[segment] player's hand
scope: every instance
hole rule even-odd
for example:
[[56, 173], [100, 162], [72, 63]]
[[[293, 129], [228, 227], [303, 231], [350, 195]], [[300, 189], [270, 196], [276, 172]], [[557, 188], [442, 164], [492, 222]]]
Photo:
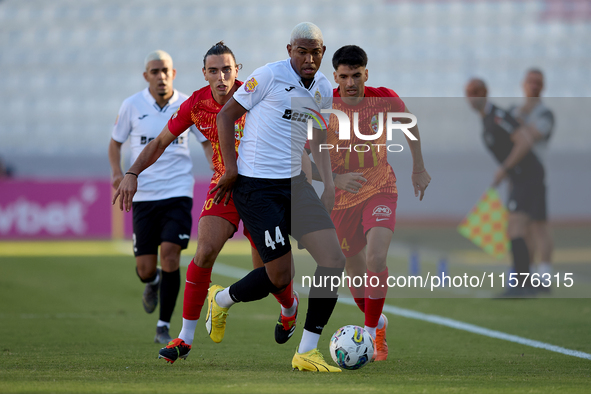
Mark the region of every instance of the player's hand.
[[116, 191], [124, 177], [123, 174], [119, 173], [120, 174], [113, 175], [111, 180], [112, 182], [112, 186]]
[[425, 169], [420, 171], [414, 171], [411, 177], [414, 189], [415, 197], [419, 197], [419, 200], [422, 201], [425, 191], [431, 180], [431, 177]]
[[134, 175], [126, 174], [123, 178], [119, 184], [118, 188], [113, 197], [112, 203], [114, 206], [118, 198], [120, 195], [119, 205], [121, 212], [125, 208], [128, 213], [131, 209], [132, 205], [132, 200], [137, 190], [137, 177]]
[[325, 187], [321, 197], [321, 201], [325, 207], [329, 214], [330, 214], [333, 208], [334, 208], [335, 200], [335, 188], [333, 187]]
[[496, 188], [503, 180], [507, 175], [505, 168], [501, 167], [500, 167], [495, 174], [492, 186]]
[[361, 173], [347, 173], [345, 174], [339, 174], [335, 177], [334, 182], [335, 186], [340, 189], [354, 194], [358, 193], [359, 189], [363, 186], [361, 182], [367, 182], [367, 180], [363, 177]]
[[223, 201], [225, 206], [229, 203], [233, 186], [237, 178], [237, 172], [229, 173], [227, 170], [222, 176], [215, 187], [208, 193], [211, 194], [216, 193], [213, 199], [214, 204], [218, 204]]

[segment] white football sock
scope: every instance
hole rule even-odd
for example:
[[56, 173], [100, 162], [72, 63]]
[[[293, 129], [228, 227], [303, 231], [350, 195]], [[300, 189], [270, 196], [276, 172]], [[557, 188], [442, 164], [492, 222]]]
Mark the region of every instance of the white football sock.
[[380, 317], [377, 328], [379, 329], [383, 329], [385, 325], [385, 318], [383, 314], [381, 314]]
[[158, 327], [162, 327], [166, 326], [169, 330], [170, 328], [170, 322], [166, 322], [159, 320], [158, 319], [157, 326]]
[[302, 338], [299, 345], [298, 353], [302, 354], [314, 349], [317, 348], [320, 335], [309, 331], [305, 329], [303, 331]]
[[292, 306], [289, 308], [284, 308], [282, 305], [281, 308], [283, 316], [287, 317], [291, 317], [296, 313], [298, 302], [297, 304], [297, 299], [294, 297]]
[[538, 265], [538, 272], [540, 275], [547, 274], [552, 275], [553, 273], [553, 268], [551, 263], [545, 262], [540, 262]]
[[376, 335], [376, 327], [371, 327], [365, 326], [364, 328], [372, 337], [375, 341]]
[[223, 308], [228, 308], [235, 304], [229, 293], [229, 287], [227, 287], [217, 293], [215, 299], [219, 306]]
[[191, 345], [194, 339], [194, 336], [198, 320], [188, 320], [183, 318], [183, 322], [181, 331], [179, 334], [179, 338], [183, 340], [187, 344]]

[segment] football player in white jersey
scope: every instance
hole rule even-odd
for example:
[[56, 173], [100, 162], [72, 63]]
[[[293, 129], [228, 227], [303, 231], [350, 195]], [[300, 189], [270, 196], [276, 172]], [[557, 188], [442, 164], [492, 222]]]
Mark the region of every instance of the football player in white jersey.
[[[319, 285], [311, 287], [307, 314], [303, 335], [292, 361], [293, 369], [327, 372], [340, 372], [339, 368], [329, 365], [317, 348], [320, 335], [331, 315], [337, 300], [337, 288], [320, 284], [327, 277], [341, 276], [345, 262], [329, 212], [334, 205], [335, 191], [328, 151], [319, 152], [319, 144], [326, 142], [326, 126], [329, 114], [321, 114], [321, 110], [332, 108], [332, 86], [319, 69], [325, 49], [320, 28], [308, 22], [297, 25], [293, 30], [287, 48], [289, 59], [265, 65], [256, 70], [220, 111], [217, 120], [219, 138], [226, 172], [213, 190], [215, 203], [227, 203], [232, 192], [235, 205], [259, 252], [265, 266], [254, 270], [246, 276], [226, 289], [216, 285], [209, 289], [206, 326], [213, 341], [219, 342], [223, 339], [228, 309], [236, 302], [254, 301], [289, 289], [292, 278], [291, 263], [292, 255], [289, 234], [298, 240], [310, 253], [318, 264], [313, 281]], [[315, 161], [326, 187], [320, 200], [301, 169], [301, 157], [307, 137], [308, 118], [315, 124], [311, 140]], [[237, 161], [234, 149], [234, 121], [247, 113]], [[281, 311], [287, 322], [291, 316], [293, 324], [297, 313], [297, 298], [293, 296], [292, 307]]]
[[[180, 275], [179, 266], [181, 250], [187, 247], [190, 236], [192, 221], [191, 213], [194, 181], [188, 143], [188, 132], [184, 131], [163, 155], [161, 159], [138, 177], [138, 192], [133, 199], [133, 246], [136, 259], [136, 271], [141, 281], [146, 284], [142, 300], [145, 311], [152, 314], [160, 299], [160, 313], [154, 341], [158, 343], [168, 343], [171, 339], [169, 334], [170, 322], [180, 287]], [[121, 167], [121, 145], [130, 137], [132, 157], [132, 163], [146, 145], [158, 135], [171, 116], [188, 97], [173, 88], [173, 81], [176, 75], [172, 60], [168, 53], [158, 50], [146, 56], [144, 77], [150, 86], [125, 100], [120, 109], [113, 130], [108, 152], [112, 173], [112, 185], [116, 190], [124, 176]], [[191, 129], [203, 144], [205, 150], [211, 150], [211, 146], [196, 129]], [[161, 269], [157, 267], [159, 244]]]

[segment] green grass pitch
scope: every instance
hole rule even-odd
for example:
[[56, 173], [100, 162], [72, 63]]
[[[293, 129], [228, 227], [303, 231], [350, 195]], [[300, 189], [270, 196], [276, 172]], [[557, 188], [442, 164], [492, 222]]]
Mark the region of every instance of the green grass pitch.
[[[451, 393], [546, 392], [591, 393], [591, 361], [474, 334], [421, 321], [390, 315], [388, 334], [390, 352], [389, 361], [371, 364], [357, 371], [344, 371], [339, 374], [304, 373], [291, 370], [291, 360], [301, 334], [307, 303], [303, 298], [296, 334], [286, 345], [277, 345], [272, 336], [279, 309], [274, 298], [234, 306], [230, 312], [224, 341], [217, 345], [208, 338], [204, 325], [204, 309], [196, 334], [193, 350], [186, 361], [179, 360], [173, 366], [156, 358], [160, 345], [152, 343], [158, 314], [146, 315], [141, 306], [142, 285], [135, 276], [133, 258], [128, 256], [56, 257], [4, 257], [0, 257], [0, 392], [71, 393], [345, 393], [353, 392], [380, 393], [446, 392]], [[483, 299], [407, 299], [387, 299], [387, 304], [445, 317], [591, 354], [591, 305], [588, 299], [544, 299], [503, 301]], [[320, 349], [329, 360], [328, 341], [335, 329], [347, 324], [363, 325], [363, 317], [356, 307], [339, 303], [320, 343]], [[250, 266], [249, 256], [223, 255], [218, 259], [225, 264], [245, 268]], [[171, 335], [177, 335], [181, 326], [182, 289], [172, 323]], [[214, 273], [212, 282], [227, 286], [235, 280]], [[181, 268], [183, 283], [186, 268]]]

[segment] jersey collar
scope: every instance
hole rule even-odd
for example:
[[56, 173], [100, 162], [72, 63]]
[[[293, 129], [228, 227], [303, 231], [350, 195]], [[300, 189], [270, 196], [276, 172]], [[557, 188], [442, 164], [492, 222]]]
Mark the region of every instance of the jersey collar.
[[173, 94], [166, 105], [161, 109], [158, 104], [157, 104], [155, 99], [151, 94], [148, 87], [146, 87], [143, 91], [143, 95], [147, 102], [154, 107], [157, 111], [162, 112], [164, 112], [168, 107], [179, 99], [179, 95], [177, 90], [175, 89], [173, 90]]
[[301, 77], [293, 68], [291, 64], [291, 58], [286, 59], [287, 67], [290, 73], [296, 80], [300, 85], [303, 89], [311, 90], [314, 86], [317, 80], [317, 75], [318, 77], [319, 69], [314, 76], [313, 81], [308, 89], [307, 89], [301, 81], [302, 79]]

